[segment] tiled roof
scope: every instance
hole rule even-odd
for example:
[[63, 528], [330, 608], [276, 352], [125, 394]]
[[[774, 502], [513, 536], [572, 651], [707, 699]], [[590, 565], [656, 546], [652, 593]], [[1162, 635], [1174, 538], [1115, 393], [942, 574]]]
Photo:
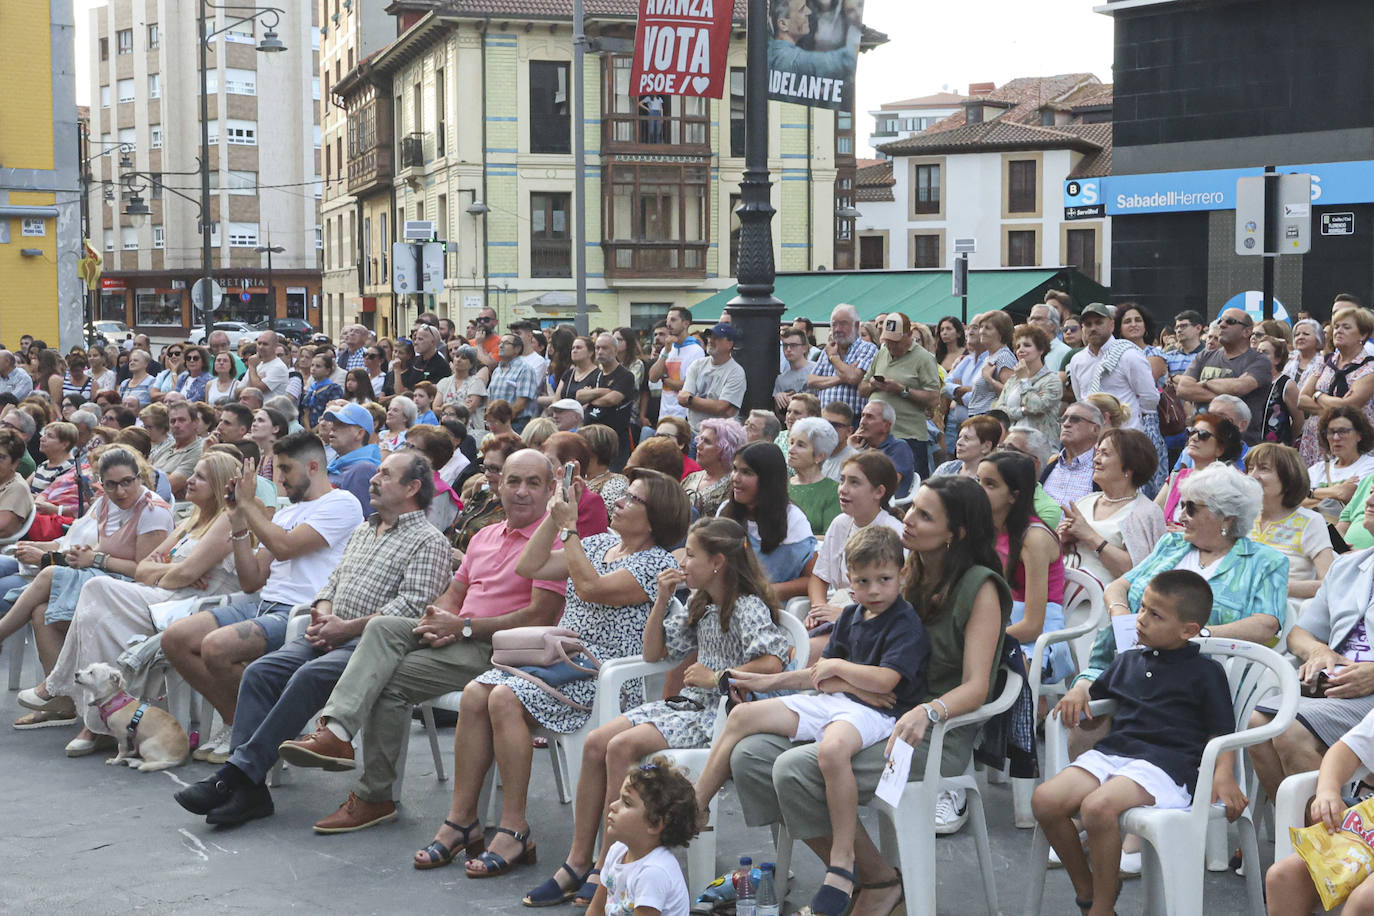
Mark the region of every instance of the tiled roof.
[[893, 164], [891, 160], [879, 160], [868, 165], [859, 167], [856, 172], [855, 183], [855, 198], [857, 202], [894, 201], [892, 189], [895, 183], [893, 172]]
[[885, 111], [927, 107], [945, 107], [961, 104], [966, 98], [958, 93], [940, 92], [935, 94], [882, 104], [879, 109]]
[[[1026, 77], [1014, 79], [987, 94], [977, 97], [990, 102], [1005, 102], [1013, 104], [1011, 110], [999, 116], [999, 120], [1005, 120], [1026, 123], [1038, 121], [1038, 111], [1043, 105], [1059, 101], [1087, 86], [1097, 86], [1101, 82], [1091, 73], [1072, 73], [1045, 77]], [[951, 130], [964, 126], [966, 122], [965, 112], [961, 110], [929, 127], [927, 133]]]
[[1070, 110], [1075, 110], [1112, 105], [1114, 84], [1107, 83], [1084, 86], [1072, 93], [1062, 101], [1062, 104]]
[[1057, 130], [1072, 131], [1100, 145], [1098, 151], [1085, 156], [1069, 173], [1068, 178], [1085, 178], [1105, 176], [1111, 174], [1112, 156], [1112, 126], [1109, 122], [1083, 125], [1068, 125]]
[[906, 155], [932, 153], [949, 153], [1025, 149], [1076, 149], [1086, 152], [1094, 152], [1099, 145], [1086, 137], [1058, 128], [1049, 128], [1007, 121], [1004, 116], [981, 124], [967, 125], [936, 133], [929, 131], [879, 146], [881, 151], [889, 155]]

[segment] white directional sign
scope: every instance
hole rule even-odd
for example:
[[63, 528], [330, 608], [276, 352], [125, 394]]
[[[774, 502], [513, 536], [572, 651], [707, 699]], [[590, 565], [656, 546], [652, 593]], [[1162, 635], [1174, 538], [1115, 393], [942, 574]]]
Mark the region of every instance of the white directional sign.
[[1311, 249], [1311, 205], [1312, 183], [1310, 174], [1281, 174], [1278, 181], [1277, 193], [1278, 227], [1276, 233], [1276, 248], [1268, 253], [1264, 249], [1265, 234], [1264, 177], [1256, 176], [1238, 178], [1236, 187], [1235, 252], [1243, 256], [1302, 254]]
[[214, 311], [221, 303], [224, 290], [215, 280], [202, 277], [196, 281], [191, 290], [191, 298], [193, 306], [199, 310], [203, 310], [206, 297], [204, 287], [208, 281], [209, 293], [208, 297], [210, 310]]

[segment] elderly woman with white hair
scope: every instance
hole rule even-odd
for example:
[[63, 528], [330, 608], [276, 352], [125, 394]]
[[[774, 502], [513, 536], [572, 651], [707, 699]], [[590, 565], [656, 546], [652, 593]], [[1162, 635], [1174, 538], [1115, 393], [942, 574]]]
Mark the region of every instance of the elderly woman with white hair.
[[788, 437], [787, 463], [793, 474], [788, 486], [790, 500], [806, 515], [815, 536], [824, 536], [831, 523], [842, 511], [838, 495], [839, 483], [823, 474], [823, 463], [838, 446], [838, 436], [834, 428], [821, 418], [807, 417], [795, 421]]
[[1293, 326], [1291, 351], [1283, 372], [1294, 380], [1299, 389], [1304, 386], [1309, 375], [1321, 368], [1323, 362], [1322, 353], [1325, 342], [1322, 326], [1317, 320], [1309, 318], [1297, 321]]
[[418, 407], [412, 399], [404, 395], [398, 395], [393, 397], [387, 407], [385, 418], [385, 429], [378, 434], [377, 443], [384, 457], [389, 452], [397, 451], [405, 444], [407, 430], [415, 424], [418, 414]]

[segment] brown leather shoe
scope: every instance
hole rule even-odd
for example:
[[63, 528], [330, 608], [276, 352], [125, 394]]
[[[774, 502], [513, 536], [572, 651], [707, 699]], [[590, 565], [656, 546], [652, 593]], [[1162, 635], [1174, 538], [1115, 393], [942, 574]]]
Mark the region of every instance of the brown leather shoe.
[[323, 834], [354, 832], [396, 819], [397, 815], [395, 805], [392, 801], [378, 802], [366, 802], [351, 792], [346, 802], [334, 813], [314, 825], [315, 832]]
[[347, 771], [355, 768], [354, 750], [351, 744], [342, 740], [326, 727], [322, 720], [314, 733], [304, 738], [283, 742], [278, 749], [280, 759], [294, 766], [309, 768], [320, 768], [330, 771]]

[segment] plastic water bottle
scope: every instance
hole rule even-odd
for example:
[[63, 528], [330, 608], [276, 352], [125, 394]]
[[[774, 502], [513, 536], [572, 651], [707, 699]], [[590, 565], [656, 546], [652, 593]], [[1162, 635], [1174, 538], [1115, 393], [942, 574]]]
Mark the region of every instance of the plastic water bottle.
[[780, 904], [777, 897], [775, 883], [775, 864], [765, 862], [760, 865], [760, 877], [756, 894], [756, 916], [779, 916], [780, 910]]
[[755, 881], [752, 875], [753, 869], [751, 856], [741, 856], [739, 860], [739, 866], [732, 875], [732, 883], [735, 889], [736, 904], [735, 908], [736, 916], [757, 916]]

